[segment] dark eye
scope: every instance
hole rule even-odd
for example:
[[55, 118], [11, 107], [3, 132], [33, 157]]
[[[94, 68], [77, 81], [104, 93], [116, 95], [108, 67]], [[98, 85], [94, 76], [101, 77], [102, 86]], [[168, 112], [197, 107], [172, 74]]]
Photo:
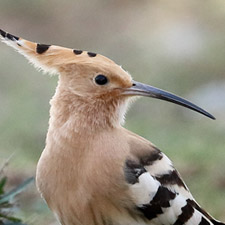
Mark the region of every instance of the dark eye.
[[96, 84], [100, 85], [104, 85], [109, 82], [108, 81], [108, 80], [106, 76], [101, 74], [100, 74], [96, 76], [95, 79]]

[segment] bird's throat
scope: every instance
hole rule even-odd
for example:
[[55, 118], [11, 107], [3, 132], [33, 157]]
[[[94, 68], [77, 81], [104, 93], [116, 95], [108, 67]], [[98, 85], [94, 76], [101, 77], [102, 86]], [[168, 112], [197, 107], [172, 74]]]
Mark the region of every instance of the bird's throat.
[[73, 95], [66, 90], [61, 90], [58, 87], [56, 93], [51, 102], [50, 118], [49, 127], [49, 131], [52, 128], [63, 135], [69, 136], [75, 134], [80, 134], [84, 133], [86, 135], [90, 133], [101, 131], [112, 128], [120, 126], [124, 121], [124, 115], [125, 115], [128, 103], [128, 100], [123, 98], [104, 99], [96, 98], [83, 98], [79, 96]]

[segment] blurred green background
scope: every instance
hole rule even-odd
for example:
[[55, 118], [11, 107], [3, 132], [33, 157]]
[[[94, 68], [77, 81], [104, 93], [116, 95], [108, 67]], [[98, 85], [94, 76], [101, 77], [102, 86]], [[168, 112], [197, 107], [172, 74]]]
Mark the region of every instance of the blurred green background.
[[[126, 127], [150, 140], [170, 157], [181, 174], [197, 201], [216, 218], [225, 221], [225, 4], [224, 0], [175, 0], [171, 1], [153, 0], [70, 0], [64, 1], [54, 0], [0, 0], [0, 14], [1, 28], [15, 35], [40, 43], [53, 44], [96, 52], [109, 57], [129, 71], [135, 80], [153, 85], [185, 97], [212, 113], [218, 120], [213, 121], [196, 113], [175, 105], [152, 99], [143, 98], [136, 102], [127, 114]], [[20, 55], [5, 45], [0, 44], [0, 164], [13, 154], [6, 172], [12, 185], [18, 183], [34, 173], [37, 161], [45, 144], [45, 136], [47, 131], [49, 114], [49, 101], [54, 92], [57, 82], [57, 76], [49, 77], [38, 72]], [[24, 218], [27, 223], [37, 225], [57, 224], [54, 218], [37, 192], [33, 184], [19, 199], [19, 205], [17, 213]]]

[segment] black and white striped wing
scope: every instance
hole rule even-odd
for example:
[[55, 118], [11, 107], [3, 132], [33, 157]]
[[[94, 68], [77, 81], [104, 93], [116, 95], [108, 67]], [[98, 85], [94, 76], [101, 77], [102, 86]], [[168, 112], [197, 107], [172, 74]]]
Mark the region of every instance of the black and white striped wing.
[[167, 156], [157, 149], [155, 151], [150, 153], [149, 156], [140, 157], [136, 160], [131, 160], [129, 159], [126, 161], [125, 172], [126, 181], [130, 184], [130, 191], [137, 210], [146, 222], [146, 224], [154, 224], [165, 225], [170, 224], [179, 225], [183, 224], [192, 225], [207, 225], [218, 224], [222, 225], [223, 223], [217, 221], [209, 215], [196, 203], [188, 189], [180, 177], [179, 173], [174, 168], [171, 161], [169, 160]]

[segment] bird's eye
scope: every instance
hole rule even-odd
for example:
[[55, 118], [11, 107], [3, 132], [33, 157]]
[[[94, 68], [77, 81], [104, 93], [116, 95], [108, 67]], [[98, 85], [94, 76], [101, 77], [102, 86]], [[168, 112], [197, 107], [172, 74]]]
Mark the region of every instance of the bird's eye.
[[96, 76], [95, 79], [96, 84], [100, 85], [104, 85], [108, 83], [108, 80], [106, 76], [101, 74], [100, 74]]

